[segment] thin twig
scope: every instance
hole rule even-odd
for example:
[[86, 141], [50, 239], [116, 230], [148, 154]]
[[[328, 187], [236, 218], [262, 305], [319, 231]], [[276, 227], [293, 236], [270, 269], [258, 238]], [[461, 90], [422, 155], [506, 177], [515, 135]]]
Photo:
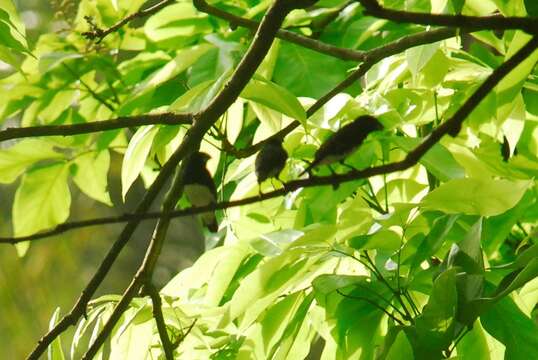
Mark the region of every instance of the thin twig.
[[90, 40], [94, 40], [97, 44], [101, 42], [106, 36], [118, 30], [125, 25], [135, 19], [145, 17], [151, 15], [155, 13], [166, 6], [176, 1], [174, 0], [164, 0], [148, 8], [134, 13], [124, 18], [109, 28], [103, 30], [95, 26], [92, 26], [92, 30], [82, 33], [83, 36]]
[[402, 326], [405, 325], [404, 323], [392, 314], [386, 310], [386, 309], [375, 302], [367, 298], [363, 297], [349, 295], [345, 294], [339, 289], [337, 289], [336, 292], [343, 297], [355, 300], [365, 301], [367, 303], [381, 311], [385, 314], [395, 322]]
[[381, 272], [378, 270], [373, 261], [370, 257], [366, 249], [363, 253], [367, 260], [370, 264], [375, 270], [376, 277], [385, 284], [385, 285], [394, 295], [400, 304], [402, 308], [405, 313], [404, 320], [410, 321], [413, 322], [413, 318], [409, 312], [406, 306], [401, 297], [401, 295], [399, 289], [394, 289], [383, 276]]
[[198, 319], [195, 319], [192, 323], [182, 335], [172, 344], [175, 350], [192, 330], [197, 322]]
[[115, 110], [116, 109], [103, 98], [98, 94], [84, 81], [80, 75], [76, 73], [73, 69], [64, 62], [63, 64], [62, 62], [63, 67], [72, 75], [75, 81], [79, 81], [86, 90], [91, 94], [93, 98], [102, 104], [106, 107], [111, 111], [114, 112]]

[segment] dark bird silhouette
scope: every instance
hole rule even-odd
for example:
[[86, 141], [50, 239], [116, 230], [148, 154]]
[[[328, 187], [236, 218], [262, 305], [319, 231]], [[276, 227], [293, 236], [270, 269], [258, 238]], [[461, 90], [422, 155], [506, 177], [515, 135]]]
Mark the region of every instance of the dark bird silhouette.
[[370, 133], [383, 129], [383, 125], [374, 117], [369, 115], [361, 115], [352, 122], [347, 124], [329, 137], [318, 149], [315, 154], [313, 162], [301, 173], [300, 176], [306, 172], [310, 173], [312, 169], [318, 166], [331, 164], [337, 162], [341, 162], [355, 151], [356, 151]]
[[288, 155], [282, 145], [282, 140], [278, 138], [270, 138], [263, 146], [256, 157], [255, 164], [255, 171], [257, 178], [259, 184], [270, 178], [277, 178], [285, 165]]
[[[210, 174], [206, 167], [206, 163], [211, 158], [208, 154], [200, 152], [194, 152], [185, 159], [184, 171], [183, 175], [184, 193], [191, 204], [198, 207], [205, 206], [216, 203], [217, 197], [216, 187]], [[214, 211], [199, 214], [203, 224], [207, 227], [210, 232], [218, 232], [218, 225]]]

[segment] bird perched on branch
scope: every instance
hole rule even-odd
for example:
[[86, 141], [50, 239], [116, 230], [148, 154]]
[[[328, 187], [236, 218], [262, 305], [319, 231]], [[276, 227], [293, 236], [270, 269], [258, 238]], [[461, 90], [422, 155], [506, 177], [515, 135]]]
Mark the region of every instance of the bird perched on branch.
[[345, 158], [353, 153], [364, 141], [370, 133], [383, 129], [383, 125], [375, 117], [368, 115], [361, 115], [349, 124], [347, 124], [329, 137], [319, 148], [315, 153], [314, 160], [300, 175], [300, 176], [307, 172], [310, 173], [313, 168], [322, 165], [328, 165], [337, 162], [342, 162]]
[[282, 139], [278, 138], [270, 138], [263, 146], [256, 157], [255, 164], [255, 171], [257, 178], [259, 184], [270, 178], [278, 178], [280, 173], [285, 165], [288, 155], [282, 145]]
[[[216, 187], [210, 174], [206, 167], [206, 163], [211, 158], [208, 154], [200, 152], [194, 152], [187, 157], [184, 161], [186, 162], [183, 169], [183, 174], [182, 178], [184, 186], [184, 192], [187, 198], [192, 205], [198, 207], [205, 206], [216, 203], [217, 199]], [[207, 227], [210, 232], [218, 232], [218, 225], [214, 211], [199, 214], [203, 224]]]

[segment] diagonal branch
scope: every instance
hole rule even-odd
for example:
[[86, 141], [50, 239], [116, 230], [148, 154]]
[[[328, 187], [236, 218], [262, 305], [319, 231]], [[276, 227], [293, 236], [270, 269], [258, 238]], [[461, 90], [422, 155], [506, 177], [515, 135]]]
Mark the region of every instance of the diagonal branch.
[[[276, 32], [281, 25], [286, 15], [297, 6], [310, 6], [314, 0], [303, 0], [295, 1], [293, 5], [289, 4], [283, 4], [283, 0], [277, 0], [265, 16], [250, 47], [229, 80], [208, 106], [198, 114], [193, 115], [194, 124], [187, 132], [183, 141], [163, 167], [136, 209], [135, 214], [141, 214], [147, 212], [167, 180], [182, 159], [190, 152], [199, 147], [204, 135], [209, 129], [234, 101], [248, 82], [270, 48]], [[108, 273], [123, 248], [129, 240], [141, 220], [133, 220], [128, 223], [101, 263], [97, 271], [82, 292], [74, 307], [48, 333], [42, 337], [27, 359], [37, 360], [52, 342], [57, 337], [70, 326], [75, 325], [80, 317], [85, 314], [86, 307], [91, 298]]]
[[[174, 209], [178, 200], [181, 196], [183, 189], [182, 177], [183, 171], [178, 168], [174, 177], [173, 182], [163, 201], [162, 210], [164, 214], [159, 220], [157, 224], [142, 264], [120, 300], [116, 305], [112, 313], [96, 338], [82, 358], [83, 359], [92, 359], [106, 340], [121, 317], [143, 285], [151, 283], [153, 272], [165, 241], [171, 218], [170, 211]], [[169, 339], [164, 350], [167, 360], [173, 359], [173, 351]], [[154, 312], [156, 308], [155, 301], [152, 296], [154, 304]], [[151, 285], [149, 290], [151, 296]], [[172, 354], [168, 354], [171, 350]], [[163, 338], [161, 333], [161, 339]]]
[[436, 14], [417, 12], [411, 12], [391, 9], [380, 6], [377, 0], [356, 0], [364, 6], [365, 10], [365, 14], [401, 23], [411, 23], [424, 25], [445, 26], [477, 30], [506, 30], [517, 29], [522, 30], [531, 34], [538, 34], [538, 17], [505, 17], [497, 15], [485, 16], [452, 15], [442, 14]]
[[[203, 213], [212, 210], [226, 209], [250, 204], [282, 196], [301, 188], [329, 185], [334, 185], [407, 169], [417, 164], [421, 157], [445, 135], [460, 128], [463, 121], [501, 80], [520, 63], [528, 57], [538, 46], [538, 37], [534, 37], [511, 58], [496, 69], [451, 118], [437, 128], [419, 145], [409, 153], [404, 160], [361, 170], [356, 170], [343, 174], [337, 174], [329, 176], [313, 176], [309, 178], [290, 181], [284, 184], [283, 188], [254, 196], [232, 201], [226, 201], [202, 207], [194, 207], [173, 211], [167, 214], [171, 217], [179, 217]], [[14, 243], [31, 240], [35, 240], [58, 234], [73, 229], [91, 226], [125, 222], [135, 220], [143, 220], [159, 218], [164, 214], [160, 212], [148, 212], [143, 214], [124, 214], [117, 217], [101, 218], [62, 224], [50, 231], [19, 238], [0, 238], [0, 243]]]
[[[181, 159], [190, 152], [198, 148], [205, 134], [210, 128], [235, 100], [249, 81], [267, 53], [274, 39], [276, 31], [279, 29], [288, 13], [299, 6], [309, 6], [314, 2], [310, 0], [294, 1], [293, 5], [284, 0], [276, 0], [266, 13], [254, 38], [247, 52], [222, 90], [202, 112], [196, 114], [194, 124], [187, 132], [183, 141], [167, 164], [173, 159]], [[108, 337], [119, 320], [142, 285], [151, 278], [165, 239], [170, 219], [169, 214], [159, 221], [154, 235], [146, 252], [145, 259], [104, 326], [82, 358], [83, 359], [92, 359]], [[181, 171], [178, 171], [172, 188], [165, 198], [163, 205], [164, 212], [168, 212], [174, 207], [181, 192]]]

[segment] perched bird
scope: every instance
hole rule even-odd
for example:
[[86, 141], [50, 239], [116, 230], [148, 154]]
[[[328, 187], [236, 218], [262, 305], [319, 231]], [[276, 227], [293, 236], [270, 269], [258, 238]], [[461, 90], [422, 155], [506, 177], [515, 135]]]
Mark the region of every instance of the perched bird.
[[255, 161], [255, 171], [257, 178], [259, 184], [270, 178], [277, 178], [285, 165], [288, 155], [282, 145], [282, 140], [278, 138], [270, 138], [267, 142], [261, 149], [258, 154]]
[[[212, 178], [206, 167], [206, 163], [211, 158], [208, 154], [200, 152], [194, 152], [187, 157], [184, 161], [186, 162], [183, 169], [183, 175], [184, 193], [191, 204], [198, 207], [216, 203], [217, 197], [216, 188]], [[200, 214], [200, 216], [203, 224], [207, 227], [210, 232], [218, 232], [218, 225], [214, 211], [210, 211]]]
[[322, 165], [327, 165], [336, 162], [342, 162], [345, 158], [353, 153], [363, 142], [370, 133], [375, 131], [382, 130], [383, 126], [375, 117], [368, 115], [361, 115], [349, 124], [347, 124], [329, 137], [319, 148], [316, 152], [313, 161], [300, 175], [307, 172], [310, 173], [313, 168]]

